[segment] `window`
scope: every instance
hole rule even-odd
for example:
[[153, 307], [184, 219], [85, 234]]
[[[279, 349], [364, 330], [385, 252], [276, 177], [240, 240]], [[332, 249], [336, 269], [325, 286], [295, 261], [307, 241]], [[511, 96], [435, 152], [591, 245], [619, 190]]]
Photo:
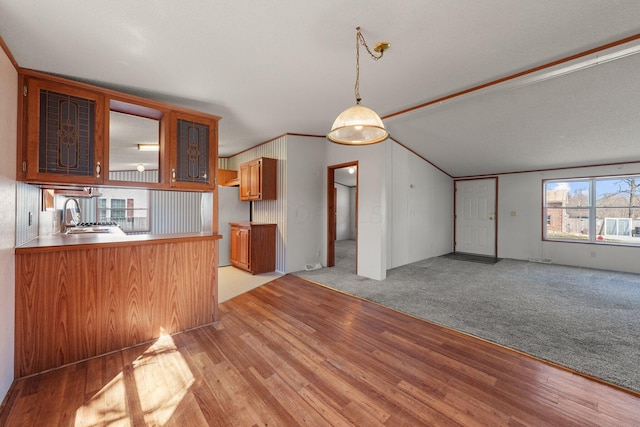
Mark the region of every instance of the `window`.
[[623, 176], [621, 177], [593, 178], [560, 181], [556, 180], [544, 181], [544, 215], [546, 219], [544, 233], [545, 239], [565, 241], [586, 241], [596, 243], [610, 243], [640, 245], [640, 176]]
[[102, 189], [102, 197], [97, 199], [96, 209], [98, 221], [102, 222], [111, 221], [115, 222], [126, 232], [138, 232], [150, 230], [149, 217], [149, 198], [147, 190], [127, 189], [114, 189]]

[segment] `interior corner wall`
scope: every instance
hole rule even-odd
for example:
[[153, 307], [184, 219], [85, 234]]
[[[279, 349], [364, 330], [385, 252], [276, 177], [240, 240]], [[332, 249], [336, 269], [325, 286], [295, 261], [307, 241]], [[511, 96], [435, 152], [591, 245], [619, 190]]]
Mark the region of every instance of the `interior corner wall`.
[[15, 298], [15, 267], [14, 252], [16, 232], [15, 224], [16, 176], [17, 122], [18, 76], [17, 71], [5, 53], [3, 49], [0, 49], [0, 149], [3, 154], [0, 158], [0, 198], [2, 202], [0, 206], [0, 270], [2, 278], [0, 282], [0, 349], [0, 402], [4, 400], [14, 378]]
[[323, 196], [326, 185], [326, 147], [325, 138], [297, 136], [287, 135], [287, 197], [288, 203], [286, 207], [287, 223], [286, 259], [287, 273], [304, 270], [306, 265], [325, 264], [326, 258], [321, 257], [325, 240], [323, 233], [323, 214], [326, 209], [326, 200]]
[[387, 255], [389, 262], [388, 268], [393, 268], [410, 263], [451, 252], [453, 245], [453, 179], [400, 145], [392, 144], [389, 201], [389, 239]]
[[640, 273], [640, 265], [637, 261], [640, 255], [640, 248], [598, 244], [542, 241], [542, 226], [543, 180], [635, 174], [640, 174], [640, 163], [630, 163], [624, 165], [602, 166], [502, 175], [498, 176], [498, 257], [524, 260], [535, 259], [549, 259], [552, 263], [557, 264]]

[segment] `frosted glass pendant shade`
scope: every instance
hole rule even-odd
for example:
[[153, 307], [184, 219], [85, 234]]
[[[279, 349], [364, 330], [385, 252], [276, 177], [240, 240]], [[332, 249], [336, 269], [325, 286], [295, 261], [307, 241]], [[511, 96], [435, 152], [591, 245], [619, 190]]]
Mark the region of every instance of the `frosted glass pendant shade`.
[[381, 119], [373, 110], [358, 104], [356, 104], [342, 112], [334, 122], [331, 130], [327, 137], [331, 141], [336, 143], [348, 145], [365, 145], [378, 143], [386, 139], [389, 134], [385, 129]]

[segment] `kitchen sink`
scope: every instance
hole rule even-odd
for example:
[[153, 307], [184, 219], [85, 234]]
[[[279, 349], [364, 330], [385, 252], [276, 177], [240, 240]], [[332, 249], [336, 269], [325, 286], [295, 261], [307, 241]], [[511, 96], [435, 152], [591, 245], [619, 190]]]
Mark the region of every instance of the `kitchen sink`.
[[114, 232], [113, 227], [83, 227], [79, 228], [71, 228], [69, 229], [64, 233], [69, 234], [77, 234], [100, 233], [110, 233]]

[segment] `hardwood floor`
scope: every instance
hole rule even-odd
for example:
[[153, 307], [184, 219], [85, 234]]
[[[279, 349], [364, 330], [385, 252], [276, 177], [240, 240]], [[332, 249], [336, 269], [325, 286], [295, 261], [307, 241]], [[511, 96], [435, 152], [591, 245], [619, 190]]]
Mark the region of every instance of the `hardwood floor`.
[[640, 424], [640, 396], [602, 384], [490, 343], [452, 331], [291, 276], [286, 276], [221, 304], [219, 323], [171, 336], [163, 336], [157, 341], [16, 381], [10, 391], [0, 415], [0, 426], [100, 426], [104, 425], [227, 426], [424, 426], [482, 426], [628, 426]]

